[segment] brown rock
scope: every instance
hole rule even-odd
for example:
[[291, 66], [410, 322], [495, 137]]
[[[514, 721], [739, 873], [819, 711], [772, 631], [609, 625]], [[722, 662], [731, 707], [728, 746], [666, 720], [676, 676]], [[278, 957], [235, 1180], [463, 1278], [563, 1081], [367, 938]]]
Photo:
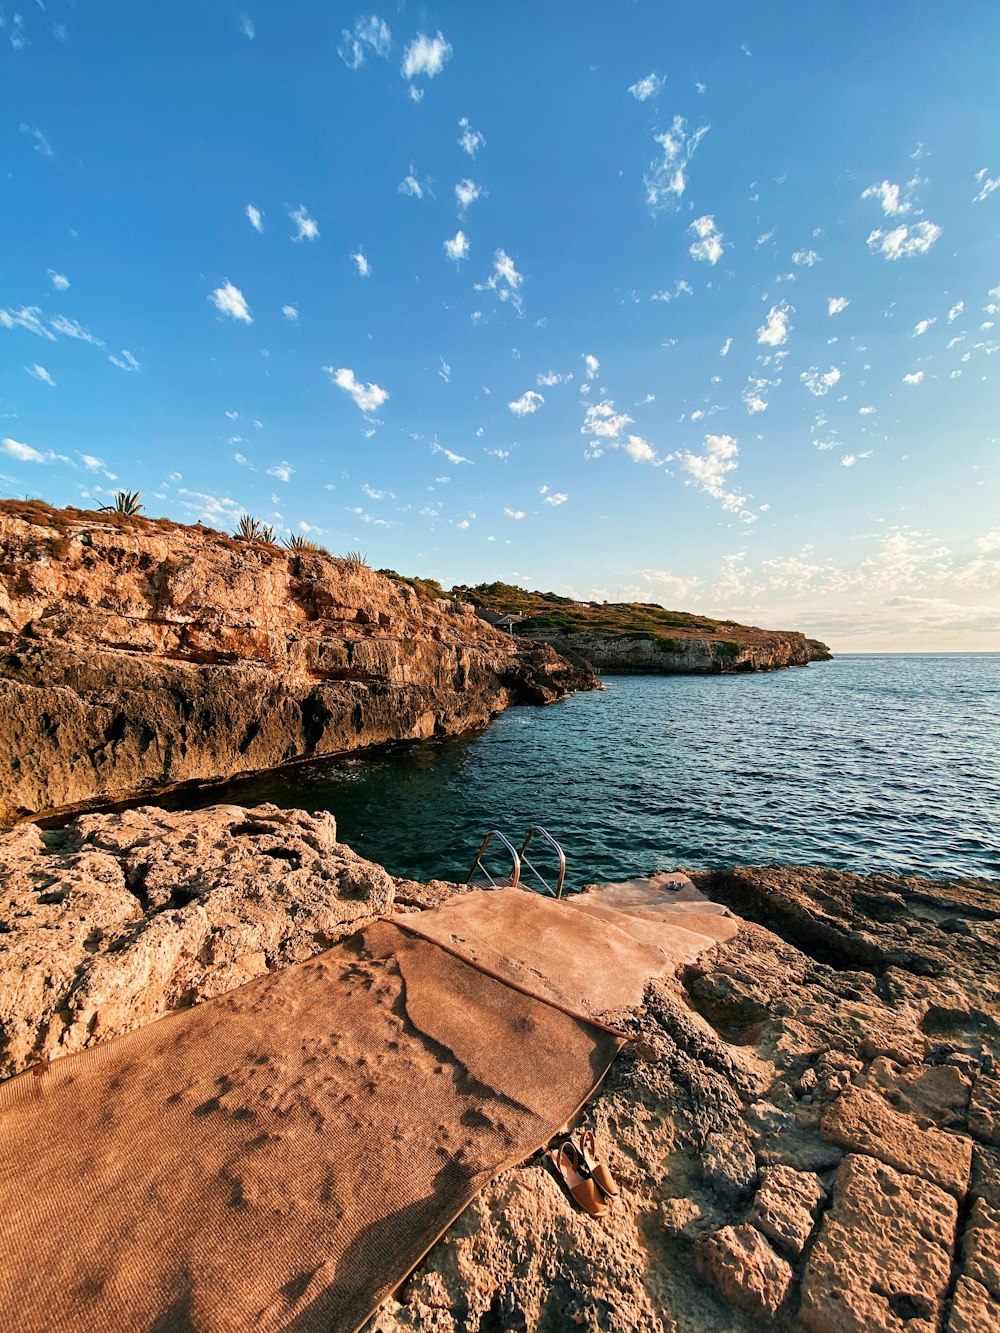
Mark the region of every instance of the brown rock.
[[825, 1214], [803, 1274], [800, 1316], [812, 1333], [927, 1333], [937, 1333], [949, 1280], [958, 1209], [954, 1198], [933, 1184], [898, 1172], [868, 1156], [850, 1155], [845, 1160], [836, 1179], [831, 1209]]
[[774, 1252], [759, 1231], [752, 1226], [743, 1225], [738, 1227], [728, 1226], [695, 1242], [694, 1250], [699, 1271], [724, 1299], [736, 1308], [760, 1320], [772, 1320], [785, 1300], [793, 1277], [792, 1267]]
[[973, 1198], [982, 1198], [995, 1208], [1000, 1209], [1000, 1151], [976, 1144], [973, 1148], [973, 1163], [970, 1181], [970, 1192]]
[[513, 701], [548, 703], [576, 688], [595, 688], [594, 674], [563, 661], [551, 647], [510, 638], [446, 600], [423, 601], [409, 585], [321, 552], [295, 554], [266, 543], [237, 541], [205, 528], [0, 501], [0, 828], [22, 815], [149, 792], [183, 782], [215, 779], [390, 741], [453, 734], [484, 725]]
[[986, 1289], [994, 1300], [1000, 1300], [1000, 1210], [978, 1198], [973, 1205], [962, 1241], [962, 1275], [978, 1283]]
[[904, 1068], [884, 1057], [880, 1057], [871, 1064], [865, 1085], [883, 1096], [896, 1109], [913, 1116], [924, 1125], [933, 1124], [943, 1128], [964, 1127], [968, 1109], [972, 1084], [969, 1078], [953, 1065], [920, 1066]]
[[707, 1135], [701, 1157], [702, 1169], [706, 1180], [722, 1203], [733, 1209], [746, 1202], [753, 1193], [756, 1186], [758, 1175], [755, 1157], [748, 1139], [730, 1132]]
[[990, 1145], [1000, 1147], [1000, 1078], [979, 1074], [973, 1086], [969, 1108], [968, 1121], [970, 1133], [981, 1142]]
[[71, 1052], [130, 1030], [168, 1011], [222, 993], [282, 964], [308, 957], [368, 920], [391, 911], [394, 885], [385, 871], [337, 842], [335, 821], [329, 814], [311, 815], [264, 805], [251, 810], [224, 805], [182, 814], [147, 808], [116, 815], [87, 815], [62, 830], [42, 831], [30, 824], [0, 837], [0, 1077], [8, 1076], [41, 1059]]
[[775, 1244], [779, 1251], [795, 1261], [800, 1257], [810, 1237], [826, 1192], [819, 1178], [814, 1174], [778, 1165], [764, 1168], [761, 1172], [761, 1182], [747, 1220]]
[[1000, 1328], [1000, 1300], [995, 1298], [980, 1284], [966, 1277], [961, 1277], [956, 1285], [947, 1326], [947, 1333], [983, 1333]]
[[850, 1151], [868, 1154], [889, 1165], [932, 1182], [959, 1198], [965, 1196], [971, 1164], [971, 1144], [968, 1140], [933, 1129], [921, 1129], [913, 1118], [897, 1112], [878, 1094], [867, 1089], [853, 1088], [837, 1099], [823, 1117], [820, 1128], [822, 1137]]

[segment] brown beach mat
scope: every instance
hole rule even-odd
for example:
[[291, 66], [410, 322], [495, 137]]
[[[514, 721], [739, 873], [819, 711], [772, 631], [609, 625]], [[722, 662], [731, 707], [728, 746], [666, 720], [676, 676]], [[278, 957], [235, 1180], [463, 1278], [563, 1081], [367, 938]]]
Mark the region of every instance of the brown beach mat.
[[0, 1326], [23, 1333], [198, 1330], [356, 1330], [489, 1179], [543, 1145], [591, 1094], [621, 1046], [617, 1035], [507, 984], [453, 953], [390, 922], [379, 922], [309, 961], [263, 977], [229, 994], [0, 1085]]

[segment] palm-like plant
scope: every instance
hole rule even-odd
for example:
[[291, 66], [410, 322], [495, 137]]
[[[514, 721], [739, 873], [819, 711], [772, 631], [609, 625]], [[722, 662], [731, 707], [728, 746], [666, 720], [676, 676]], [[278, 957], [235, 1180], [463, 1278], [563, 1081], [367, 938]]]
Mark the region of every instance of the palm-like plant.
[[254, 517], [248, 514], [244, 514], [240, 517], [234, 536], [244, 540], [271, 543], [275, 542], [275, 531], [272, 525], [264, 524]]
[[139, 501], [141, 493], [137, 491], [131, 491], [119, 490], [115, 495], [113, 504], [100, 506], [100, 512], [113, 512], [128, 516], [138, 515], [144, 507]]
[[348, 551], [343, 558], [349, 562], [364, 566], [368, 565], [366, 554], [356, 548]]
[[284, 544], [287, 549], [296, 553], [307, 552], [316, 552], [322, 549], [318, 544], [310, 540], [303, 535], [297, 533], [291, 535], [284, 540]]

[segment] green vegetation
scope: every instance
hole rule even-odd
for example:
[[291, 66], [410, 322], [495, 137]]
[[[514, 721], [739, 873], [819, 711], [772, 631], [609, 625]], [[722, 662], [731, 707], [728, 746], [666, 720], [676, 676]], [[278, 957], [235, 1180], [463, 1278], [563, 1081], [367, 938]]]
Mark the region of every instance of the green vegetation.
[[296, 553], [312, 552], [329, 554], [326, 548], [300, 534], [293, 534], [283, 540], [283, 545], [289, 550]]
[[259, 520], [248, 514], [244, 514], [240, 518], [234, 536], [247, 541], [255, 541], [273, 544], [275, 540], [275, 531], [272, 525], [262, 524]]
[[100, 506], [100, 512], [112, 512], [127, 516], [134, 516], [139, 514], [145, 506], [139, 503], [141, 492], [120, 490], [115, 495], [113, 504]]
[[368, 567], [368, 561], [365, 553], [356, 549], [352, 549], [347, 552], [343, 558], [347, 561], [361, 566]]
[[450, 596], [437, 580], [405, 576], [392, 569], [378, 569], [378, 573], [395, 581], [404, 583], [413, 588], [421, 600], [429, 601]]

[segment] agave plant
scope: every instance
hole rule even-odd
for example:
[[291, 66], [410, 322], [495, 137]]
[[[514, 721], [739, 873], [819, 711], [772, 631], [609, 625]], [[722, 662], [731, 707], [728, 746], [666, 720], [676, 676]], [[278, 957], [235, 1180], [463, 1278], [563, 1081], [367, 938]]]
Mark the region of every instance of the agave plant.
[[349, 562], [364, 566], [368, 565], [366, 554], [356, 548], [348, 551], [343, 558]]
[[128, 516], [134, 516], [140, 513], [144, 507], [139, 501], [141, 493], [137, 491], [131, 491], [119, 490], [115, 495], [113, 504], [100, 506], [100, 512], [113, 512]]
[[275, 532], [273, 526], [264, 524], [254, 517], [248, 514], [244, 514], [240, 517], [234, 536], [249, 541], [257, 541], [271, 543], [275, 542]]
[[295, 533], [284, 540], [284, 545], [288, 550], [299, 553], [304, 552], [316, 552], [322, 549], [318, 544], [310, 540], [301, 534]]

